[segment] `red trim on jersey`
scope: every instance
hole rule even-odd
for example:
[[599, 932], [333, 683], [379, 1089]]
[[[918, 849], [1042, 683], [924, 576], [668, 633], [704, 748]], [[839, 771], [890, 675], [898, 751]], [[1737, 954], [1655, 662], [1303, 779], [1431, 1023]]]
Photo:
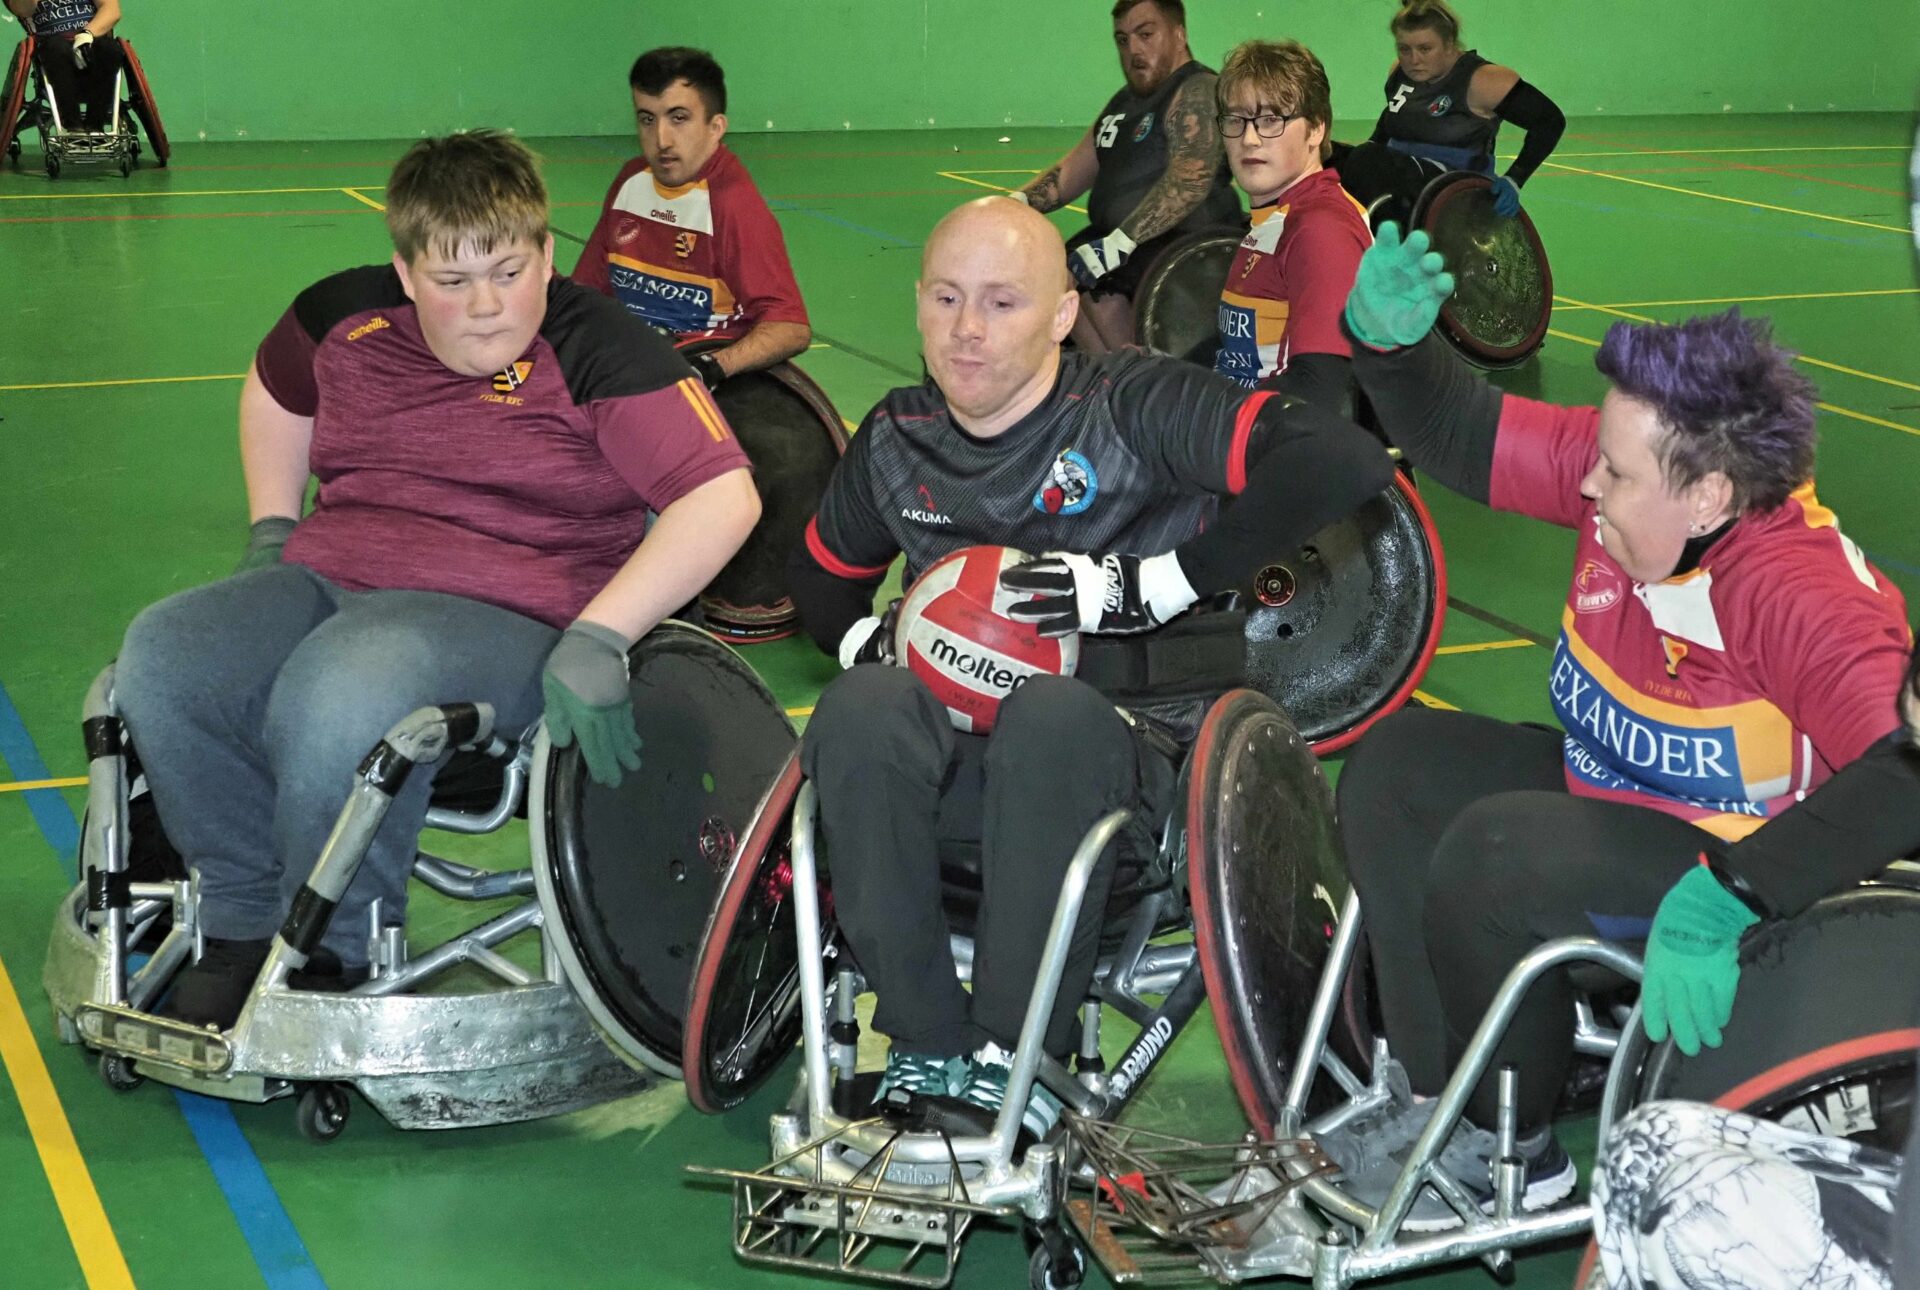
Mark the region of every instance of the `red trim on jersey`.
[[850, 564], [836, 556], [825, 544], [818, 531], [818, 516], [809, 520], [805, 530], [805, 541], [809, 553], [819, 565], [835, 576], [856, 581], [884, 575], [891, 563], [875, 567], [861, 567]]
[[1264, 390], [1253, 393], [1240, 406], [1236, 414], [1233, 434], [1229, 447], [1227, 470], [1227, 489], [1230, 495], [1238, 495], [1244, 490], [1247, 481], [1246, 454], [1252, 430], [1262, 406], [1274, 396], [1274, 392]]

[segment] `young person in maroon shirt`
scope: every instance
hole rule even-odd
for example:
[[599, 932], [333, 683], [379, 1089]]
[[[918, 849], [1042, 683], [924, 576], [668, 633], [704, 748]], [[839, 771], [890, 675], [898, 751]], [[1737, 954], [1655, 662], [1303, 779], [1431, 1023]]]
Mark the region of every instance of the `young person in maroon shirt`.
[[[170, 838], [199, 874], [205, 953], [176, 982], [167, 1010], [191, 1022], [231, 1025], [279, 925], [343, 804], [356, 764], [394, 722], [421, 705], [484, 700], [509, 736], [544, 718], [556, 744], [579, 742], [591, 776], [610, 786], [641, 765], [626, 681], [628, 647], [707, 583], [744, 540], [760, 510], [745, 458], [703, 386], [666, 341], [601, 296], [554, 275], [546, 193], [529, 152], [505, 133], [479, 131], [418, 142], [397, 165], [386, 191], [393, 262], [336, 273], [302, 292], [261, 344], [241, 394], [239, 435], [253, 528], [236, 576], [166, 598], [131, 624], [117, 668], [117, 696]], [[340, 984], [364, 976], [371, 901], [397, 920], [433, 776], [420, 775], [399, 793], [321, 942]], [[312, 509], [301, 515], [310, 477], [319, 481]]]

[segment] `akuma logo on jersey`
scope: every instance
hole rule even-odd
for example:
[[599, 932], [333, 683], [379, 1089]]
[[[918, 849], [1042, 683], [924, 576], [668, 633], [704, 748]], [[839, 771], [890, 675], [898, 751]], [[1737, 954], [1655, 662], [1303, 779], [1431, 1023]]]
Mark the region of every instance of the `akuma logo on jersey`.
[[1610, 608], [1620, 600], [1623, 592], [1619, 576], [1612, 570], [1589, 558], [1574, 578], [1574, 609], [1580, 613], [1596, 613]]
[[917, 492], [922, 504], [917, 508], [902, 508], [900, 516], [920, 524], [938, 526], [949, 526], [953, 523], [951, 517], [941, 514], [928, 487], [923, 484], [917, 486]]
[[1134, 143], [1143, 142], [1151, 132], [1155, 123], [1156, 117], [1153, 112], [1149, 112], [1141, 120], [1133, 132], [1132, 139]]
[[1035, 509], [1049, 515], [1076, 515], [1082, 513], [1093, 503], [1098, 491], [1097, 475], [1089, 460], [1076, 450], [1062, 451], [1051, 464], [1047, 480], [1035, 494], [1031, 502]]
[[493, 389], [498, 393], [507, 394], [519, 388], [530, 376], [535, 364], [530, 359], [515, 362], [494, 376], [492, 382]]
[[686, 259], [690, 257], [697, 243], [697, 234], [690, 231], [682, 231], [676, 234], [674, 245], [677, 258]]
[[1434, 99], [1427, 107], [1427, 111], [1430, 116], [1437, 117], [1445, 115], [1453, 105], [1453, 101], [1450, 95], [1443, 94]]

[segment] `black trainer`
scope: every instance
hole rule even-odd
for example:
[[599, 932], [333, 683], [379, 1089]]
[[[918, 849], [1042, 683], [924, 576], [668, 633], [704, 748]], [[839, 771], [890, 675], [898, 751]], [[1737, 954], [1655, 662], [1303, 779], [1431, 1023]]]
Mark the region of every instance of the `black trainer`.
[[271, 947], [272, 940], [226, 940], [207, 936], [199, 960], [184, 967], [174, 979], [169, 995], [155, 1011], [158, 1015], [200, 1026], [212, 1025], [223, 1031], [230, 1028], [239, 1015]]

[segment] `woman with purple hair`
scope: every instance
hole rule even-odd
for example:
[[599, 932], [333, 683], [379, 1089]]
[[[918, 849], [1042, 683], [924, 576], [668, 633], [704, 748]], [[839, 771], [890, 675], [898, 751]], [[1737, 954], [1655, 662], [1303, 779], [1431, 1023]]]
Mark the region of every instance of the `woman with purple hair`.
[[[1671, 325], [1615, 325], [1595, 359], [1611, 387], [1599, 407], [1562, 407], [1503, 393], [1471, 373], [1430, 330], [1452, 281], [1420, 232], [1403, 241], [1390, 223], [1365, 255], [1345, 312], [1357, 376], [1390, 439], [1425, 473], [1474, 500], [1576, 530], [1579, 538], [1548, 687], [1562, 731], [1452, 711], [1407, 710], [1381, 722], [1349, 754], [1338, 788], [1340, 824], [1352, 880], [1361, 900], [1398, 1097], [1325, 1145], [1362, 1199], [1382, 1200], [1458, 1058], [1513, 964], [1543, 941], [1576, 934], [1647, 945], [1643, 1012], [1649, 1033], [1691, 1052], [1717, 1043], [1734, 1005], [1739, 935], [1759, 919], [1789, 916], [1886, 863], [1857, 845], [1861, 814], [1917, 787], [1895, 714], [1911, 641], [1902, 594], [1866, 560], [1814, 494], [1815, 391], [1763, 323], [1732, 312]], [[1528, 992], [1489, 1070], [1513, 1064], [1528, 1208], [1554, 1203], [1572, 1192], [1576, 1173], [1549, 1123], [1573, 1054], [1574, 992], [1563, 972], [1550, 972]], [[1491, 1073], [1440, 1158], [1441, 1167], [1488, 1200], [1498, 1100]], [[1427, 1195], [1408, 1221], [1415, 1231], [1456, 1225], [1453, 1210]]]

